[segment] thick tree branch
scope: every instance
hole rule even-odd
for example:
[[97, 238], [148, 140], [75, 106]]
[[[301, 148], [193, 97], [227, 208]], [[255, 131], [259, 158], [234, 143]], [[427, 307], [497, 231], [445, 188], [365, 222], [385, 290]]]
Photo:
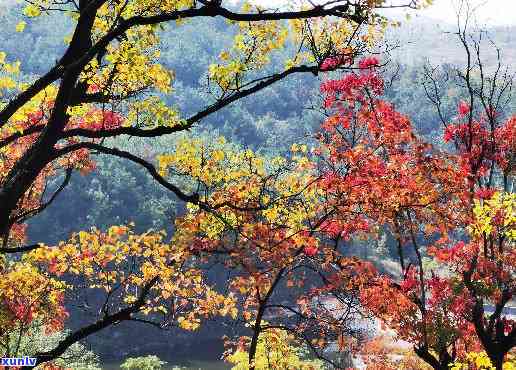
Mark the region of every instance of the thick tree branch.
[[[49, 351], [40, 353], [36, 355], [38, 365], [55, 359], [62, 355], [72, 345], [84, 339], [89, 336], [102, 330], [110, 326], [124, 321], [131, 320], [131, 316], [136, 313], [138, 313], [145, 304], [149, 293], [152, 288], [158, 281], [160, 277], [155, 277], [143, 286], [140, 294], [136, 302], [129, 306], [113, 314], [107, 315], [96, 322], [69, 334], [53, 349]], [[31, 369], [36, 366], [24, 367], [27, 369]]]
[[180, 200], [191, 203], [201, 205], [198, 194], [189, 195], [185, 193], [175, 185], [169, 182], [161, 176], [153, 165], [147, 161], [129, 152], [113, 148], [106, 147], [99, 144], [88, 142], [80, 142], [82, 143], [73, 144], [56, 151], [55, 158], [58, 158], [66, 154], [82, 149], [87, 149], [97, 151], [101, 153], [110, 155], [126, 159], [138, 164], [146, 169], [149, 173], [158, 183], [174, 193]]
[[429, 364], [436, 370], [443, 370], [439, 362], [434, 356], [435, 355], [431, 354], [427, 347], [419, 347], [415, 346], [414, 348], [414, 352], [422, 359]]
[[9, 248], [0, 248], [0, 253], [11, 253], [9, 254], [28, 252], [37, 249], [41, 247], [41, 244], [31, 244], [33, 245], [21, 246], [23, 247]]
[[71, 179], [71, 177], [73, 170], [72, 168], [67, 168], [63, 181], [49, 199], [49, 200], [40, 205], [38, 208], [27, 211], [15, 216], [14, 222], [24, 222], [28, 218], [40, 213], [48, 207], [69, 184]]
[[17, 132], [1, 140], [0, 141], [0, 148], [2, 148], [23, 137], [29, 136], [40, 132], [44, 129], [45, 125], [36, 125], [28, 128], [21, 132]]
[[107, 0], [97, 0], [87, 3], [86, 7], [81, 11], [81, 15], [79, 19], [69, 47], [59, 62], [44, 75], [39, 78], [30, 86], [11, 100], [0, 112], [0, 127], [3, 127], [8, 121], [19, 109], [47, 87], [62, 77], [71, 64], [79, 65], [75, 60], [79, 49], [86, 45], [91, 36], [91, 32], [83, 32], [87, 29], [92, 29], [87, 25], [95, 18], [98, 8]]
[[38, 79], [30, 86], [11, 100], [0, 112], [0, 127], [3, 127], [8, 121], [14, 113], [15, 113], [24, 105], [36, 95], [61, 77], [64, 72], [64, 67], [61, 65], [57, 65], [44, 75]]
[[134, 127], [121, 127], [116, 129], [104, 130], [93, 130], [78, 128], [67, 130], [63, 132], [62, 137], [64, 138], [76, 136], [80, 136], [90, 138], [100, 138], [113, 137], [121, 135], [128, 135], [140, 137], [156, 137], [186, 130], [192, 127], [195, 123], [241, 99], [251, 95], [263, 89], [264, 89], [294, 73], [310, 73], [317, 74], [320, 69], [316, 66], [306, 66], [304, 65], [291, 68], [279, 73], [272, 75], [268, 78], [247, 89], [239, 91], [230, 96], [220, 100], [200, 111], [194, 115], [185, 120], [185, 124], [171, 127], [159, 127], [152, 129], [142, 129]]

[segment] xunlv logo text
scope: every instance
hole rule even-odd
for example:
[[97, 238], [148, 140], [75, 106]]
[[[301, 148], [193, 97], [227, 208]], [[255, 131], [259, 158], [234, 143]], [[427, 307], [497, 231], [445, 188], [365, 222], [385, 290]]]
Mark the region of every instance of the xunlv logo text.
[[3, 366], [35, 366], [36, 364], [36, 358], [26, 357], [22, 357], [24, 358], [1, 358], [0, 361], [0, 365]]

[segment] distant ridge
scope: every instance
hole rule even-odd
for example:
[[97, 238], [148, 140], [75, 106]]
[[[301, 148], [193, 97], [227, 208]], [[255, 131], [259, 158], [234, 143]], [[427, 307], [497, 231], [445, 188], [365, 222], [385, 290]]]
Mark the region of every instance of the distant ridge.
[[[458, 37], [452, 33], [456, 31], [455, 25], [438, 20], [419, 16], [403, 22], [400, 28], [390, 28], [387, 33], [387, 40], [392, 44], [400, 45], [392, 53], [393, 59], [398, 62], [411, 65], [418, 64], [428, 60], [433, 64], [439, 64], [443, 63], [461, 65], [465, 62], [464, 51], [459, 43]], [[516, 26], [496, 26], [485, 29], [493, 42], [501, 51], [502, 65], [508, 66], [512, 71], [516, 72], [516, 30]], [[482, 50], [485, 64], [488, 68], [493, 68], [496, 64], [496, 50], [486, 39]], [[474, 27], [470, 30], [474, 33]]]

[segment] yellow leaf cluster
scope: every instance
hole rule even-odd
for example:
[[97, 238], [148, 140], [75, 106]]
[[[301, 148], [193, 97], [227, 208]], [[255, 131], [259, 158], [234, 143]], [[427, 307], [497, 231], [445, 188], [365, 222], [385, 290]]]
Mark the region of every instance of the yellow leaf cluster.
[[22, 13], [28, 17], [36, 17], [42, 14], [38, 3], [41, 3], [41, 6], [44, 6], [44, 4], [48, 4], [50, 2], [46, 1], [40, 1], [42, 2], [37, 2], [33, 4], [30, 4], [25, 7]]
[[[97, 62], [92, 62], [80, 78], [90, 85], [94, 85], [101, 91], [118, 96], [126, 96], [149, 89], [154, 89], [160, 92], [167, 93], [171, 92], [172, 73], [158, 63], [159, 53], [159, 39], [156, 34], [153, 26], [139, 26], [126, 31], [126, 38], [118, 43], [112, 43], [108, 45], [104, 64], [99, 66]], [[99, 23], [98, 27], [102, 29], [102, 16], [96, 19]]]
[[497, 232], [501, 235], [505, 235], [508, 239], [512, 241], [516, 240], [516, 193], [507, 193], [497, 192], [489, 199], [480, 201], [476, 199], [473, 211], [474, 215], [474, 221], [470, 226], [471, 233], [475, 236], [490, 235]]
[[[242, 150], [226, 145], [223, 138], [219, 139], [219, 143], [208, 143], [200, 139], [183, 138], [176, 143], [175, 150], [168, 154], [158, 156], [159, 172], [162, 176], [177, 176], [188, 177], [193, 184], [199, 184], [206, 189], [204, 201], [214, 206], [224, 203], [244, 208], [253, 205], [262, 207], [258, 214], [266, 223], [281, 225], [290, 230], [295, 239], [304, 239], [297, 233], [306, 228], [307, 219], [315, 216], [321, 199], [313, 185], [314, 177], [311, 164], [306, 156], [300, 156], [290, 160], [283, 158], [276, 158], [269, 160], [249, 150]], [[229, 228], [243, 226], [242, 233], [251, 235], [255, 232], [257, 225], [246, 221], [247, 213], [238, 211], [229, 206], [220, 208], [214, 213], [201, 211], [195, 206], [190, 206], [185, 220], [196, 224], [196, 230], [212, 240], [216, 240]], [[306, 152], [307, 148], [303, 144], [300, 148], [301, 153]], [[294, 197], [303, 199], [294, 202]]]
[[17, 91], [20, 87], [20, 84], [17, 80], [17, 76], [19, 75], [21, 62], [20, 61], [16, 61], [12, 63], [8, 63], [6, 60], [7, 56], [5, 52], [0, 52], [0, 97], [4, 96], [6, 92], [10, 90], [13, 92]]
[[87, 283], [90, 288], [103, 290], [113, 298], [118, 294], [118, 299], [128, 305], [138, 301], [141, 287], [157, 279], [151, 289], [152, 293], [146, 299], [142, 312], [149, 315], [155, 313], [169, 313], [170, 301], [174, 302], [172, 312], [179, 326], [188, 330], [198, 329], [202, 318], [214, 315], [236, 315], [235, 300], [231, 295], [226, 296], [217, 292], [205, 282], [202, 271], [192, 267], [191, 258], [188, 250], [175, 243], [177, 235], [172, 242], [165, 242], [166, 235], [162, 232], [149, 232], [135, 235], [131, 226], [112, 226], [106, 233], [95, 229], [74, 234], [70, 240], [53, 247], [43, 247], [31, 252], [24, 257], [28, 264], [43, 266], [58, 279], [68, 276], [77, 276]]
[[26, 22], [24, 21], [19, 21], [21, 22], [17, 23], [16, 28], [15, 27], [16, 32], [23, 32], [26, 26]]
[[[259, 336], [256, 354], [254, 364], [256, 370], [265, 370], [269, 369], [286, 370], [312, 370], [323, 369], [323, 365], [321, 361], [305, 360], [301, 358], [300, 351], [296, 347], [292, 336], [288, 335], [285, 331], [277, 329], [268, 329]], [[239, 349], [226, 357], [226, 361], [234, 365], [231, 370], [249, 370], [249, 355], [244, 349]]]
[[167, 106], [158, 96], [150, 96], [143, 99], [130, 103], [127, 118], [124, 122], [124, 125], [130, 126], [147, 127], [151, 128], [158, 127], [173, 127], [182, 124], [179, 113], [177, 110]]
[[[223, 91], [238, 88], [246, 74], [260, 69], [270, 63], [270, 58], [272, 53], [277, 50], [283, 49], [287, 40], [289, 31], [282, 23], [274, 21], [263, 21], [259, 22], [237, 22], [239, 31], [234, 38], [232, 49], [221, 51], [220, 58], [220, 63], [210, 65], [209, 70], [209, 75], [212, 81], [215, 81]], [[244, 9], [250, 9], [250, 4], [244, 4]]]
[[[496, 369], [492, 364], [489, 358], [485, 352], [471, 352], [465, 355], [465, 359], [461, 361], [458, 361], [451, 365], [450, 370], [470, 370], [472, 365], [476, 370], [494, 370]], [[503, 365], [503, 370], [516, 370], [516, 358], [509, 354], [506, 360]]]

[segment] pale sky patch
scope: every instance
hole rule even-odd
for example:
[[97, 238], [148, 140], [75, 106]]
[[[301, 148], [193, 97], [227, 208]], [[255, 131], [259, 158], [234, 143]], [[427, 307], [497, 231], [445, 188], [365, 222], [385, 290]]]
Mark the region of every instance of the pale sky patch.
[[[516, 25], [516, 0], [471, 0], [470, 2], [472, 6], [476, 8], [474, 13], [477, 22], [481, 25], [501, 26], [502, 25]], [[447, 22], [456, 23], [457, 6], [460, 2], [456, 0], [435, 0], [434, 5], [420, 12], [422, 16], [426, 16]]]
[[[506, 25], [516, 25], [516, 0], [469, 0], [473, 7], [477, 7], [475, 14], [479, 25], [495, 26]], [[416, 12], [421, 16], [432, 18], [443, 22], [456, 23], [456, 13], [457, 5], [461, 0], [434, 0], [434, 4], [429, 8]], [[271, 8], [276, 8], [284, 6], [290, 0], [252, 0], [250, 1]], [[404, 0], [395, 0], [392, 2], [399, 2]], [[321, 0], [312, 2], [316, 3], [324, 1]], [[297, 4], [301, 0], [295, 0]], [[399, 11], [394, 14], [400, 14]], [[390, 11], [391, 15], [394, 12]]]

